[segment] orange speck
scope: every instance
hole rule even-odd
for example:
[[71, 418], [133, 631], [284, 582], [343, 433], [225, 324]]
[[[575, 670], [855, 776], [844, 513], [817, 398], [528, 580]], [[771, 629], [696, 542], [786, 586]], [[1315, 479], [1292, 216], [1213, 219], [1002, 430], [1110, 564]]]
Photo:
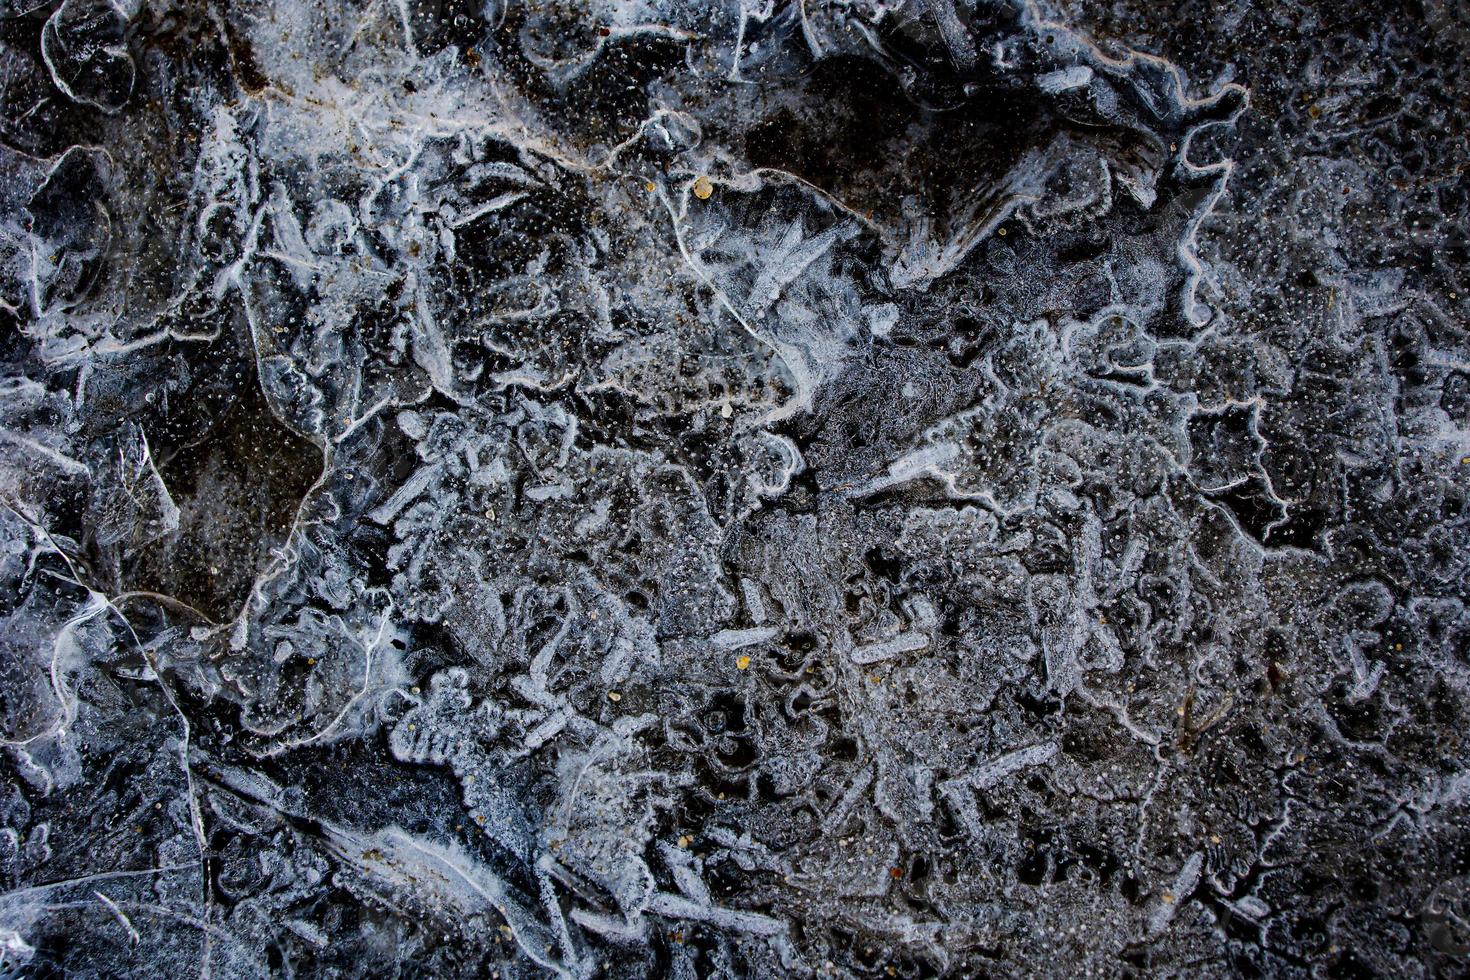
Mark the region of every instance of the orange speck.
[[692, 189], [695, 197], [701, 200], [707, 200], [712, 196], [714, 188], [710, 180], [704, 176], [700, 176], [694, 182]]

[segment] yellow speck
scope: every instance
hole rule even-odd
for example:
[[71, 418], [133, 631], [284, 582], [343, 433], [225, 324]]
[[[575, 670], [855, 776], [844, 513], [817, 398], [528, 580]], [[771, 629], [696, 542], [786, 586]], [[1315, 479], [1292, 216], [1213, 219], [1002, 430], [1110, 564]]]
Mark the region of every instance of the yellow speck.
[[1171, 904], [1175, 902], [1175, 897], [1172, 893], [1166, 892], [1162, 894], [1162, 901], [1167, 904]]
[[751, 661], [749, 655], [742, 655], [736, 658], [736, 668], [744, 672], [749, 666]]
[[691, 837], [686, 835], [679, 837], [677, 843], [679, 848], [683, 849], [687, 849], [692, 841]]
[[709, 179], [704, 176], [700, 176], [695, 181], [692, 188], [695, 197], [701, 200], [707, 200], [713, 195], [713, 186]]
[[608, 696], [609, 700], [615, 703], [620, 701], [622, 697], [621, 693], [617, 691], [609, 691]]
[[653, 193], [656, 189], [656, 185], [651, 181], [645, 182], [645, 190], [649, 193]]
[[307, 660], [308, 665], [314, 666], [317, 663], [316, 658], [312, 657], [308, 657]]
[[1007, 228], [1002, 227], [997, 230], [997, 235], [1004, 238], [1007, 234]]
[[1318, 105], [1314, 104], [1308, 108], [1308, 115], [1314, 120], [1319, 119], [1322, 113], [1321, 109]]

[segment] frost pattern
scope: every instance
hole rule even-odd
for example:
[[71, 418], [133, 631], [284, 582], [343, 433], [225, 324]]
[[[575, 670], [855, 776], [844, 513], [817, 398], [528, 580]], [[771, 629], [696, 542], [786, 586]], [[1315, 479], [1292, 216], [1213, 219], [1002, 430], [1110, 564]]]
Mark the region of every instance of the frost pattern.
[[[1470, 951], [1467, 822], [1470, 354], [1466, 333], [1464, 25], [1442, 11], [1381, 14], [1331, 2], [1308, 14], [1265, 0], [1166, 11], [1128, 0], [1062, 12], [1019, 0], [577, 0], [571, 4], [7, 0], [0, 11], [0, 665], [0, 959], [5, 975], [433, 976], [1450, 975]], [[1171, 16], [1201, 39], [1176, 50]]]

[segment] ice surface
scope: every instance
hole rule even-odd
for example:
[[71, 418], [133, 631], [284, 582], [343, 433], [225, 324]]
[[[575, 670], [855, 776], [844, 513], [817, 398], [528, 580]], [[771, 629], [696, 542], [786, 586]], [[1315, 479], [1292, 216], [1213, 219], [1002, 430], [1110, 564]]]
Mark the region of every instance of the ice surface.
[[318, 977], [1452, 976], [1470, 957], [1470, 371], [1465, 10], [1454, 4], [965, 0], [239, 0], [0, 0], [0, 975]]

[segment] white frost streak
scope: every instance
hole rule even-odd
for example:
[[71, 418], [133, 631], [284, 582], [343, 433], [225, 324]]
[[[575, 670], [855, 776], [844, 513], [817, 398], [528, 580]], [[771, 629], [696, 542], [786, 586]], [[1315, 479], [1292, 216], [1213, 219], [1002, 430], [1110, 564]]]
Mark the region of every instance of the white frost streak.
[[1048, 742], [1017, 750], [1003, 755], [980, 767], [969, 777], [968, 782], [978, 789], [987, 789], [999, 783], [1006, 778], [1024, 769], [1049, 762], [1057, 753], [1057, 744]]
[[340, 827], [325, 825], [328, 839], [339, 857], [371, 877], [381, 879], [408, 895], [434, 891], [466, 913], [492, 909], [500, 913], [524, 953], [537, 964], [564, 977], [576, 974], [547, 953], [555, 944], [552, 931], [515, 897], [508, 885], [483, 866], [452, 849], [415, 838], [394, 827], [371, 836], [363, 836]]
[[722, 651], [733, 651], [765, 642], [775, 637], [777, 632], [775, 628], [769, 627], [760, 627], [756, 628], [722, 630], [711, 637], [711, 644]]
[[989, 789], [1022, 770], [1049, 762], [1057, 754], [1057, 744], [1048, 742], [1019, 749], [1002, 755], [982, 765], [968, 775], [941, 783], [941, 789], [948, 794], [961, 787], [969, 786], [979, 790]]
[[437, 464], [418, 468], [387, 501], [369, 513], [368, 518], [378, 524], [385, 525], [392, 521], [403, 508], [425, 490], [438, 475], [440, 467]]
[[866, 665], [891, 659], [903, 653], [918, 651], [929, 647], [930, 640], [928, 636], [916, 631], [908, 631], [881, 642], [858, 647], [851, 652], [851, 659], [855, 664]]
[[760, 914], [735, 910], [713, 905], [701, 905], [683, 897], [665, 893], [654, 893], [649, 902], [649, 911], [668, 917], [706, 922], [718, 927], [765, 936], [782, 935], [786, 930], [785, 923]]
[[1158, 904], [1150, 918], [1148, 933], [1150, 937], [1156, 936], [1163, 932], [1177, 914], [1181, 904], [1194, 890], [1200, 879], [1203, 860], [1202, 852], [1195, 851], [1183, 864], [1170, 890], [1161, 896]]

